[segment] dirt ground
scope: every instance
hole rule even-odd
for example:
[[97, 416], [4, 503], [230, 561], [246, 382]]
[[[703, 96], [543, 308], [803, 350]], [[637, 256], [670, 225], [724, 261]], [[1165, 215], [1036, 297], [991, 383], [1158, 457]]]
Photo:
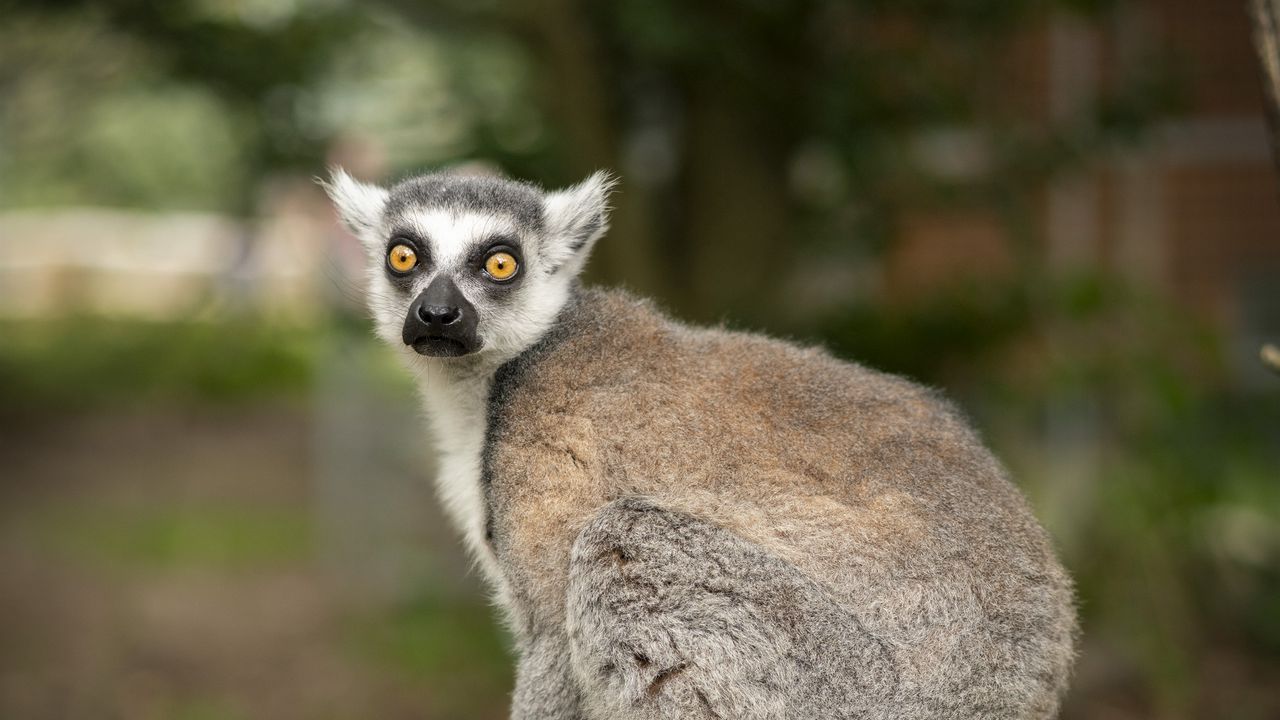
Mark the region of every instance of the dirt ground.
[[0, 718], [96, 718], [227, 720], [245, 718], [500, 718], [505, 714], [511, 673], [501, 640], [475, 585], [436, 596], [428, 588], [388, 602], [363, 599], [317, 554], [310, 468], [313, 435], [307, 411], [285, 403], [195, 410], [148, 408], [57, 414], [0, 415]]

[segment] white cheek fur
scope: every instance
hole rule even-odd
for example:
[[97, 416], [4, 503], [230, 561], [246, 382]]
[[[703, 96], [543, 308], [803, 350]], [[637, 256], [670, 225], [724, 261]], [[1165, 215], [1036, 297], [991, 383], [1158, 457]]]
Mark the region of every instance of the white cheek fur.
[[381, 340], [394, 346], [401, 345], [401, 332], [408, 303], [401, 298], [401, 293], [388, 282], [385, 270], [380, 263], [370, 267], [366, 292], [366, 302], [373, 320], [375, 333]]
[[481, 316], [480, 334], [484, 342], [485, 351], [504, 359], [513, 357], [536, 342], [548, 330], [567, 300], [572, 277], [567, 273], [548, 274], [531, 262], [532, 267], [524, 267], [525, 276], [515, 294], [500, 305], [489, 307], [477, 303], [477, 310]]

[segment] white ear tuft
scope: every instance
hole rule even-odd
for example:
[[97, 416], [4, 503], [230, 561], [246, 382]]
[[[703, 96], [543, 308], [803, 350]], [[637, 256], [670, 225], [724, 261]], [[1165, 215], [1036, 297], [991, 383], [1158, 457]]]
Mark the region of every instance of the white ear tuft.
[[343, 222], [352, 232], [363, 241], [368, 242], [372, 240], [371, 234], [377, 227], [386, 203], [388, 195], [386, 190], [378, 186], [357, 181], [339, 166], [331, 169], [330, 181], [320, 182], [334, 203]]
[[581, 269], [593, 245], [608, 229], [609, 195], [618, 183], [615, 177], [605, 171], [598, 171], [576, 186], [548, 194], [545, 199], [548, 245], [543, 254], [551, 266], [558, 271], [563, 268], [576, 272]]

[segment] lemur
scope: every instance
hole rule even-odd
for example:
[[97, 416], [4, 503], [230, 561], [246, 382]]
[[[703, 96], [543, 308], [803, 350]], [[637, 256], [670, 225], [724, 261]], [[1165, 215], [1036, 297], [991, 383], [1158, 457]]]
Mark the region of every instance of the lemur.
[[398, 351], [415, 375], [440, 457], [438, 494], [490, 586], [512, 632], [518, 660], [511, 715], [515, 720], [766, 719], [1026, 719], [1055, 717], [1072, 665], [1076, 625], [1072, 585], [1024, 500], [960, 414], [931, 390], [806, 347], [749, 333], [684, 325], [626, 292], [585, 288], [578, 279], [595, 242], [606, 232], [612, 177], [599, 172], [574, 187], [549, 193], [523, 181], [440, 172], [412, 177], [386, 189], [335, 171], [326, 185], [342, 219], [368, 250], [368, 301], [378, 336]]

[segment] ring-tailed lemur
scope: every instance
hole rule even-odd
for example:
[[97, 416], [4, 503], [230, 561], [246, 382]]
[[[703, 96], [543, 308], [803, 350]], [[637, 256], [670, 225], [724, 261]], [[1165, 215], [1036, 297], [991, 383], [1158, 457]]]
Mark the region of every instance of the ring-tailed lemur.
[[339, 169], [327, 186], [342, 218], [370, 253], [368, 298], [379, 336], [401, 352], [416, 375], [442, 457], [438, 483], [443, 502], [479, 563], [514, 631], [519, 659], [511, 717], [521, 719], [734, 718], [1017, 719], [1054, 717], [1072, 664], [1075, 623], [1071, 584], [1020, 494], [962, 418], [934, 393], [900, 379], [835, 359], [824, 352], [755, 335], [682, 325], [625, 293], [581, 288], [576, 280], [594, 243], [605, 231], [611, 178], [601, 173], [570, 189], [547, 193], [522, 182], [439, 173], [407, 179], [388, 190], [355, 181]]

